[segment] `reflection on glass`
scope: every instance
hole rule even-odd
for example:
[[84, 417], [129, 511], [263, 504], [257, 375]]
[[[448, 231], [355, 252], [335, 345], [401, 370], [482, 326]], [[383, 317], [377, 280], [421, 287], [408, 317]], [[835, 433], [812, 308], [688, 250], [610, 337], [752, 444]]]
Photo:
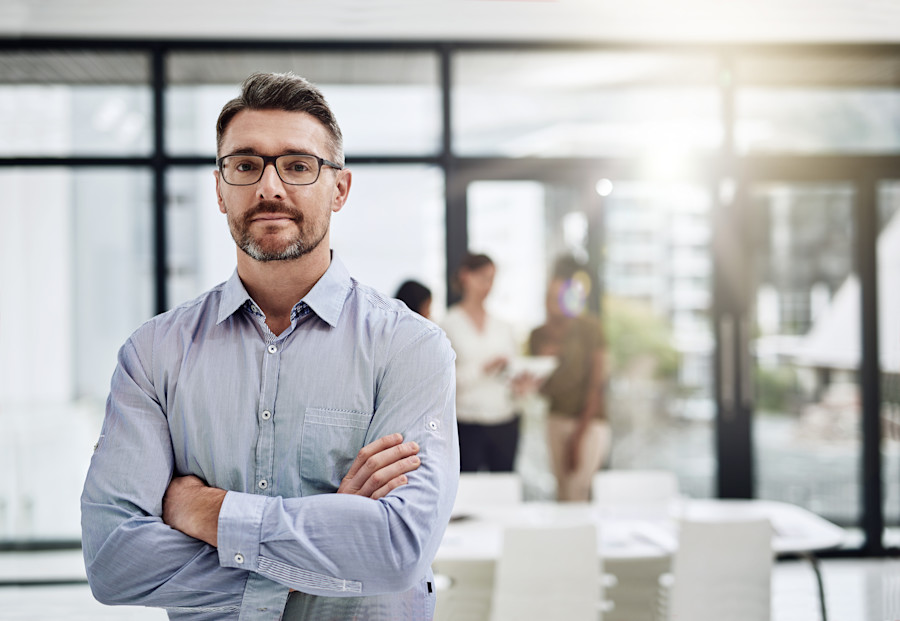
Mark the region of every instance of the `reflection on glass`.
[[881, 446], [883, 489], [884, 493], [883, 504], [886, 530], [884, 538], [885, 546], [900, 547], [900, 467], [900, 323], [896, 319], [900, 314], [900, 286], [897, 282], [897, 267], [900, 263], [900, 181], [889, 181], [880, 184], [878, 193], [880, 221], [880, 230], [877, 244], [878, 296], [879, 304], [878, 317], [879, 349], [881, 360], [881, 419], [882, 439]]
[[[48, 168], [44, 169], [7, 169], [0, 172], [5, 199], [0, 206], [4, 226], [0, 227], [0, 385], [0, 539], [80, 538], [78, 499], [93, 443], [97, 440], [117, 350], [132, 331], [152, 314], [150, 198], [150, 180], [147, 174], [126, 169], [112, 170]], [[35, 203], [34, 187], [40, 187], [40, 204]]]
[[[349, 200], [342, 210], [332, 215], [331, 242], [354, 278], [391, 296], [405, 279], [415, 279], [427, 285], [433, 292], [433, 308], [440, 309], [445, 306], [445, 247], [443, 175], [438, 168], [427, 166], [361, 166], [351, 166], [353, 181]], [[168, 206], [168, 294], [172, 306], [190, 299], [231, 276], [235, 266], [235, 248], [226, 221], [216, 202], [213, 167], [179, 168], [170, 173], [167, 182], [169, 190]]]
[[629, 156], [659, 152], [683, 154], [714, 151], [722, 142], [720, 99], [716, 86], [716, 63], [712, 57], [647, 53], [547, 52], [461, 52], [456, 58], [453, 89], [454, 151], [468, 155], [496, 155], [512, 157]]
[[756, 186], [752, 193], [752, 217], [756, 225], [753, 242], [756, 296], [755, 363], [755, 416], [753, 424], [758, 497], [798, 504], [842, 525], [855, 525], [859, 517], [860, 487], [860, 400], [858, 378], [860, 355], [860, 304], [859, 281], [853, 270], [853, 188], [845, 184], [781, 184]]

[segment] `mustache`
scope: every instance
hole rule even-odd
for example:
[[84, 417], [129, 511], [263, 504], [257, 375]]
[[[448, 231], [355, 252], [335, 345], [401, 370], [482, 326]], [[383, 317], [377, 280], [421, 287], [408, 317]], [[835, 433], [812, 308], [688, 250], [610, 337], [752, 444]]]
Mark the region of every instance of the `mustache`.
[[288, 216], [292, 219], [298, 222], [302, 222], [303, 216], [299, 210], [282, 202], [273, 200], [261, 200], [244, 214], [244, 220], [248, 222], [253, 218], [262, 214], [284, 214]]

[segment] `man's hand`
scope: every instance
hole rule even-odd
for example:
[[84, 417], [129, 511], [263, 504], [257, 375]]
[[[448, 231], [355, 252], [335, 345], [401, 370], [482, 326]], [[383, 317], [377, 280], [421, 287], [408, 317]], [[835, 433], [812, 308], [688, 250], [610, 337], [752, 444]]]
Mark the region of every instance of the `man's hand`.
[[402, 434], [396, 433], [381, 438], [367, 445], [360, 450], [348, 473], [341, 482], [338, 493], [353, 494], [379, 499], [398, 487], [407, 483], [406, 474], [417, 469], [420, 464], [420, 459], [417, 455], [419, 448], [415, 442], [402, 443]]
[[196, 476], [190, 475], [173, 478], [167, 489], [163, 498], [163, 521], [171, 527], [197, 539], [204, 541], [215, 547], [217, 543], [218, 516], [226, 493], [224, 490], [208, 486]]

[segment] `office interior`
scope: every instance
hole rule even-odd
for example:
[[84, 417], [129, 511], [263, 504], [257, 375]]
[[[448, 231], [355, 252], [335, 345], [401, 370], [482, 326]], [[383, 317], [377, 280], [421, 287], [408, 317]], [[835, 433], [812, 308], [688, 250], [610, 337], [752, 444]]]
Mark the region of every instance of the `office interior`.
[[[354, 182], [349, 203], [332, 221], [332, 245], [356, 278], [389, 294], [410, 277], [432, 288], [437, 322], [455, 298], [451, 277], [467, 249], [489, 254], [498, 267], [489, 309], [513, 324], [522, 341], [543, 320], [548, 268], [555, 257], [570, 253], [587, 263], [596, 279], [590, 302], [604, 322], [609, 351], [607, 404], [614, 440], [605, 469], [660, 469], [676, 473], [681, 494], [691, 498], [756, 498], [796, 504], [846, 529], [845, 545], [818, 554], [825, 559], [893, 559], [900, 547], [900, 240], [900, 9], [876, 2], [736, 4], [730, 10], [697, 0], [677, 8], [653, 2], [631, 7], [601, 2], [350, 2], [249, 7], [230, 2], [122, 8], [115, 3], [6, 2], [0, 20], [0, 214], [0, 553], [37, 555], [79, 548], [78, 498], [100, 423], [118, 346], [145, 319], [194, 297], [232, 274], [235, 252], [214, 196], [215, 117], [245, 76], [254, 70], [295, 71], [320, 86], [337, 113]], [[554, 490], [543, 441], [541, 403], [530, 403], [525, 410], [520, 458], [525, 500], [552, 500]], [[78, 583], [81, 578], [36, 573], [28, 582]], [[13, 572], [3, 583], [21, 587]]]

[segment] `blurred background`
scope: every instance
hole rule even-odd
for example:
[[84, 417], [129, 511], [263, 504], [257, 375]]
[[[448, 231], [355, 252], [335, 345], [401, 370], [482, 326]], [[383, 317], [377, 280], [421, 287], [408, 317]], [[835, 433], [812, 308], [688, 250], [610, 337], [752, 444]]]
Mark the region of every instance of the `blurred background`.
[[[543, 320], [548, 267], [564, 252], [588, 262], [597, 283], [590, 300], [607, 327], [610, 372], [607, 406], [615, 440], [606, 468], [663, 468], [677, 472], [681, 490], [690, 497], [752, 497], [793, 502], [849, 529], [844, 554], [877, 556], [898, 551], [900, 528], [900, 4], [871, 0], [779, 1], [445, 0], [208, 2], [0, 1], [0, 550], [77, 549], [80, 536], [78, 498], [99, 426], [118, 347], [138, 324], [228, 278], [234, 267], [234, 248], [214, 195], [215, 117], [250, 71], [294, 71], [320, 86], [338, 115], [354, 180], [350, 201], [333, 219], [332, 243], [356, 278], [389, 294], [411, 277], [432, 288], [437, 321], [454, 298], [447, 283], [467, 249], [490, 254], [498, 268], [489, 310], [513, 324], [522, 340]], [[529, 499], [551, 498], [554, 490], [537, 424], [526, 420], [521, 470]]]

